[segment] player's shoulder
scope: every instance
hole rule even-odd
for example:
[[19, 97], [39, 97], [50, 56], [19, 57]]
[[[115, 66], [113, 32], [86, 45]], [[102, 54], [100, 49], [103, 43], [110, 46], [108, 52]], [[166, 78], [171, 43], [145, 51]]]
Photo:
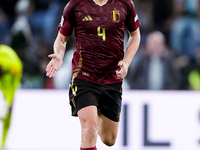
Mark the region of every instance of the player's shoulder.
[[66, 5], [64, 9], [64, 13], [68, 10], [70, 10], [75, 6], [85, 0], [70, 0]]
[[66, 4], [69, 5], [74, 5], [84, 1], [85, 0], [71, 0]]
[[131, 7], [132, 6], [134, 6], [134, 4], [133, 0], [116, 0], [123, 3]]

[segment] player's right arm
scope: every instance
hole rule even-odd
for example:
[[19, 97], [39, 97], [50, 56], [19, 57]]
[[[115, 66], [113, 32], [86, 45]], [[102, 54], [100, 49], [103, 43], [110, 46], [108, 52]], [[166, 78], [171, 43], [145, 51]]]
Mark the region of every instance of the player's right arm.
[[46, 69], [46, 75], [49, 77], [54, 77], [56, 73], [61, 66], [63, 62], [63, 58], [65, 53], [66, 45], [66, 43], [68, 39], [72, 32], [74, 24], [73, 24], [75, 20], [74, 16], [73, 11], [71, 11], [74, 5], [73, 1], [69, 1], [65, 7], [63, 13], [60, 24], [59, 23], [58, 30], [58, 34], [54, 43], [54, 54], [49, 55], [48, 57], [52, 59], [51, 60], [47, 66]]
[[61, 66], [63, 62], [63, 58], [65, 53], [66, 45], [66, 43], [69, 37], [70, 36], [73, 29], [73, 23], [72, 23], [74, 19], [74, 15], [73, 15], [70, 13], [72, 8], [74, 5], [72, 2], [73, 1], [69, 1], [65, 7], [63, 13], [60, 24], [59, 23], [58, 30], [58, 34], [54, 43], [54, 54], [49, 55], [48, 57], [52, 59], [51, 60], [47, 66], [46, 69], [46, 75], [51, 78], [52, 77], [54, 77], [56, 73]]
[[62, 65], [65, 52], [67, 40], [68, 40], [69, 36], [65, 36], [59, 32], [58, 33], [58, 34], [54, 43], [54, 53], [49, 55], [48, 57], [52, 59], [51, 60], [48, 64], [46, 68], [46, 76], [50, 77], [50, 78], [55, 76], [56, 72], [58, 71], [61, 66]]

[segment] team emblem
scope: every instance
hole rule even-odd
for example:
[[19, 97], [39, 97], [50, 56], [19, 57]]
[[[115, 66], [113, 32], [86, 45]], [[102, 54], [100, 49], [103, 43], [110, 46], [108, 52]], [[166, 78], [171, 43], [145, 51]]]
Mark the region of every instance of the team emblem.
[[120, 11], [118, 10], [113, 10], [112, 13], [112, 18], [113, 22], [119, 22], [120, 20]]

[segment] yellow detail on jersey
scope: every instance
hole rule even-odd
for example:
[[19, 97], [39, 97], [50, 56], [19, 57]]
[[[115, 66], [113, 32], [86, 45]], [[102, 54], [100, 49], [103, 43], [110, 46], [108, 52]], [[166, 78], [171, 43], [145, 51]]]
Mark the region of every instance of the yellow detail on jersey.
[[93, 20], [91, 16], [89, 14], [83, 18], [82, 21], [92, 21]]
[[97, 32], [98, 36], [102, 36], [103, 41], [106, 41], [106, 38], [105, 29], [102, 29], [102, 33], [101, 30], [100, 25], [97, 29]]
[[87, 16], [90, 21], [92, 21], [93, 20], [89, 14]]
[[79, 54], [80, 58], [79, 59], [79, 65], [77, 66], [76, 67], [72, 76], [72, 86], [75, 78], [76, 78], [82, 67], [83, 61], [82, 55], [81, 52], [83, 51], [80, 51]]
[[87, 16], [86, 15], [85, 19], [87, 22], [89, 20]]
[[116, 21], [116, 11], [113, 11], [113, 21]]
[[113, 22], [118, 23], [120, 20], [120, 11], [118, 10], [113, 10], [112, 12], [112, 16]]

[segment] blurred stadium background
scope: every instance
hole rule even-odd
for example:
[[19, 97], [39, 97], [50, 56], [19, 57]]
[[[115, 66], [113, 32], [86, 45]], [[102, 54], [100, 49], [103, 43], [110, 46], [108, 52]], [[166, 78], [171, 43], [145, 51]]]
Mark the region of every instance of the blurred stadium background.
[[[98, 149], [107, 150], [111, 149], [116, 150], [196, 150], [200, 148], [200, 75], [200, 0], [133, 0], [137, 12], [141, 23], [141, 43], [138, 51], [130, 67], [128, 75], [125, 80], [123, 86], [124, 91], [123, 104], [119, 134], [115, 147], [105, 147], [98, 138]], [[75, 38], [73, 33], [68, 42], [65, 58], [62, 68], [57, 73], [55, 78], [50, 79], [45, 76], [45, 68], [49, 60], [47, 55], [53, 52], [53, 43], [57, 33], [56, 29], [61, 17], [63, 9], [68, 0], [0, 0], [0, 44], [5, 44], [11, 46], [17, 53], [21, 59], [24, 67], [22, 81], [19, 89], [16, 94], [14, 104], [12, 122], [7, 142], [8, 148], [14, 150], [22, 149], [43, 150], [57, 149], [66, 150], [74, 150], [79, 148], [80, 138], [79, 134], [80, 130], [78, 119], [70, 116], [70, 108], [68, 102], [68, 86], [70, 81], [71, 69], [70, 64], [72, 55], [75, 48]], [[151, 49], [159, 50], [157, 45], [151, 46], [147, 44], [147, 37], [154, 31], [160, 31], [164, 36], [164, 43], [160, 43], [164, 48], [159, 56], [159, 60], [169, 60], [158, 67], [167, 72], [159, 73], [155, 76], [150, 71], [159, 72], [159, 69], [155, 70], [152, 69], [153, 62], [148, 63], [147, 59], [152, 58], [152, 53]], [[125, 34], [125, 49], [127, 44], [128, 33]], [[3, 98], [2, 94], [0, 91], [0, 105]], [[148, 68], [145, 64], [151, 64]], [[157, 36], [156, 40], [161, 40]], [[152, 86], [146, 84], [150, 82]], [[0, 127], [0, 136], [2, 132]]]

